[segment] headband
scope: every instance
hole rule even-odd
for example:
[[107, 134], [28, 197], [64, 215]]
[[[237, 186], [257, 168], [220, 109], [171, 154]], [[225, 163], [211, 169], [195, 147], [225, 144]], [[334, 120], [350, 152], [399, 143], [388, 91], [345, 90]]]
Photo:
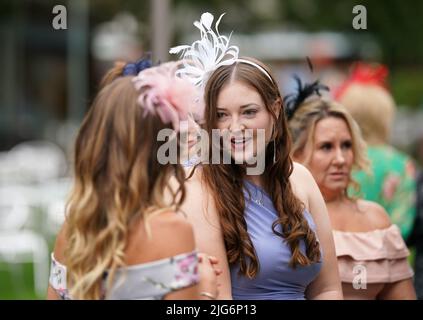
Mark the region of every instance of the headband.
[[267, 71], [262, 67], [256, 63], [252, 61], [240, 58], [239, 58], [235, 61], [238, 62], [245, 63], [253, 66], [260, 70], [260, 71], [266, 75], [269, 80], [273, 83], [273, 80]]

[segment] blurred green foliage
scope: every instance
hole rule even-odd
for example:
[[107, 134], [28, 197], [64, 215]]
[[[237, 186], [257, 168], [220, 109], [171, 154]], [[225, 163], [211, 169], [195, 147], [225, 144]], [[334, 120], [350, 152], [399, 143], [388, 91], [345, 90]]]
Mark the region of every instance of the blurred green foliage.
[[[354, 39], [371, 35], [381, 49], [380, 62], [386, 64], [391, 72], [390, 81], [395, 98], [399, 104], [415, 107], [422, 106], [423, 94], [423, 42], [420, 37], [423, 30], [423, 0], [386, 0], [382, 1], [368, 0], [345, 0], [341, 1], [325, 0], [213, 0], [169, 0], [171, 7], [171, 14], [184, 14], [184, 9], [200, 13], [209, 11], [217, 15], [226, 12], [227, 16], [221, 23], [221, 29], [233, 30], [244, 33], [250, 33], [266, 30], [277, 30], [283, 28], [287, 30], [302, 30], [306, 32], [332, 31], [341, 32], [350, 35]], [[148, 50], [151, 46], [151, 0], [124, 0], [120, 1], [110, 0], [89, 0], [90, 26], [110, 20], [119, 12], [126, 11], [134, 15], [140, 23], [140, 39], [144, 47]], [[69, 0], [56, 1], [52, 0], [22, 0], [18, 1], [2, 0], [0, 4], [0, 20], [9, 18], [22, 9], [27, 12], [37, 12], [34, 8], [40, 7], [44, 8], [58, 4], [68, 4]], [[352, 11], [355, 5], [364, 5], [367, 10], [367, 30], [353, 30], [352, 21], [355, 15]], [[174, 32], [175, 39], [180, 39], [182, 31], [175, 27]], [[186, 21], [186, 25], [191, 25], [193, 21]]]
[[[287, 19], [300, 24], [305, 29], [311, 31], [315, 31], [324, 29], [345, 32], [370, 32], [382, 47], [384, 63], [391, 64], [423, 64], [423, 42], [421, 41], [421, 33], [423, 30], [423, 19], [420, 18], [423, 13], [423, 2], [418, 0], [386, 0], [382, 1], [366, 0], [357, 1], [353, 0], [334, 1], [326, 0], [300, 1], [313, 6], [313, 10], [308, 10], [309, 14], [303, 14], [303, 10], [299, 6], [297, 1], [289, 0], [284, 2], [289, 9], [287, 12]], [[352, 27], [352, 17], [356, 16], [352, 12], [352, 8], [357, 5], [362, 5], [366, 7], [367, 11], [367, 20], [368, 22], [366, 31], [361, 30], [355, 31]]]
[[[340, 1], [326, 0], [286, 0], [282, 1], [272, 0], [227, 1], [217, 0], [174, 0], [175, 5], [183, 4], [192, 6], [202, 12], [208, 9], [217, 14], [228, 12], [229, 17], [223, 21], [222, 26], [229, 25], [232, 30], [236, 24], [236, 30], [240, 32], [252, 32], [268, 28], [278, 28], [282, 26], [286, 29], [306, 31], [310, 32], [329, 31], [341, 32], [354, 37], [372, 36], [381, 48], [381, 56], [378, 62], [386, 64], [390, 71], [389, 80], [393, 94], [398, 104], [413, 108], [423, 108], [423, 43], [422, 39], [423, 25], [423, 0], [386, 0], [382, 1], [368, 0], [344, 0]], [[352, 26], [352, 20], [356, 15], [352, 12], [355, 5], [364, 5], [367, 10], [367, 30], [355, 30]], [[269, 6], [271, 10], [257, 10], [257, 2], [264, 6]]]
[[0, 262], [0, 300], [12, 300], [19, 299], [24, 300], [45, 299], [45, 297], [38, 297], [35, 292], [34, 288], [33, 273], [33, 265], [29, 263], [23, 264], [10, 265]]
[[418, 69], [407, 67], [397, 67], [391, 72], [390, 79], [390, 85], [392, 93], [395, 98], [397, 105], [404, 106], [415, 109], [418, 108], [423, 109], [423, 73], [422, 68]]
[[[258, 27], [282, 25], [311, 32], [329, 30], [350, 33], [371, 33], [383, 48], [383, 63], [392, 64], [396, 63], [405, 64], [416, 64], [423, 65], [423, 41], [421, 41], [421, 34], [423, 30], [423, 0], [386, 0], [382, 1], [366, 0], [345, 0], [341, 1], [325, 0], [303, 0], [263, 1], [254, 0], [246, 1], [237, 0], [233, 1], [211, 0], [174, 0], [175, 5], [183, 3], [188, 4], [199, 9], [214, 9], [216, 14], [226, 11], [236, 5], [239, 15], [246, 22], [236, 28], [240, 31], [256, 31]], [[352, 21], [355, 15], [351, 10], [357, 5], [364, 5], [367, 10], [367, 30], [353, 30]], [[256, 2], [260, 2], [264, 6], [273, 6], [276, 10], [262, 11], [270, 13], [263, 15], [256, 12]], [[231, 16], [230, 20], [233, 27], [234, 21], [240, 18]]]

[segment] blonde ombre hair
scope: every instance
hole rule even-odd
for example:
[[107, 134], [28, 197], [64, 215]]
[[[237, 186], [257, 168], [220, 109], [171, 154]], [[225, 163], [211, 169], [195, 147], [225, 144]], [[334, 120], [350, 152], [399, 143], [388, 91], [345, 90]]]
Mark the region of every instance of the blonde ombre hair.
[[346, 107], [360, 127], [364, 138], [369, 145], [383, 144], [388, 142], [395, 113], [395, 102], [390, 93], [384, 88], [378, 85], [372, 84], [366, 84], [354, 83], [349, 85], [338, 99], [340, 103]]
[[[108, 79], [84, 119], [76, 139], [74, 161], [74, 184], [67, 205], [67, 211], [65, 233], [67, 239], [64, 255], [64, 261], [68, 271], [68, 286], [71, 296], [76, 299], [97, 299], [104, 298], [113, 281], [116, 269], [125, 265], [125, 254], [130, 226], [136, 221], [143, 221], [147, 226], [147, 218], [151, 212], [168, 207], [177, 211], [185, 196], [184, 182], [185, 176], [182, 167], [178, 164], [160, 164], [157, 159], [157, 150], [167, 141], [157, 142], [157, 134], [161, 129], [172, 128], [171, 124], [164, 124], [158, 116], [150, 113], [146, 115], [143, 109], [137, 102], [138, 94], [132, 81], [133, 77], [119, 77], [117, 71], [115, 79]], [[173, 174], [179, 183], [179, 189], [173, 192], [169, 187], [169, 179]], [[168, 187], [173, 197], [169, 204], [163, 202], [163, 194]], [[107, 272], [107, 284], [103, 286], [104, 277]]]
[[[352, 138], [352, 147], [354, 158], [353, 169], [369, 171], [369, 162], [366, 153], [366, 144], [361, 135], [360, 129], [354, 119], [342, 105], [334, 101], [321, 98], [316, 98], [308, 101], [299, 106], [292, 117], [289, 121], [289, 126], [293, 142], [292, 154], [295, 159], [306, 150], [307, 146], [314, 145], [314, 135], [316, 126], [319, 121], [326, 118], [333, 117], [344, 120], [348, 127]], [[359, 189], [357, 183], [350, 177], [350, 182], [355, 189]], [[312, 157], [310, 152], [305, 159], [304, 164], [307, 165]]]

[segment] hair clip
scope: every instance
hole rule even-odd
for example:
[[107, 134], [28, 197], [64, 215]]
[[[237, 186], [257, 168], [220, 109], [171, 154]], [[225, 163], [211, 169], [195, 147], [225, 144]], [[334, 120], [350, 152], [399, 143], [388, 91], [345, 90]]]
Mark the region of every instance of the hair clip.
[[123, 70], [122, 75], [125, 76], [135, 76], [140, 72], [148, 68], [152, 67], [152, 61], [148, 58], [143, 58], [135, 62], [126, 64]]

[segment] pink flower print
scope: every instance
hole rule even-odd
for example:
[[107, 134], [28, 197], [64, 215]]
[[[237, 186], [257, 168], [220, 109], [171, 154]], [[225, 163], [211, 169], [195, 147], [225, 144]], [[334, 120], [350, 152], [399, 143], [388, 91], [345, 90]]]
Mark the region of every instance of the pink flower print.
[[414, 164], [413, 161], [409, 160], [406, 163], [405, 168], [405, 172], [407, 176], [413, 179], [415, 179], [416, 175], [416, 169]]
[[179, 288], [198, 283], [198, 278], [197, 265], [198, 263], [196, 254], [191, 254], [179, 260], [175, 260], [177, 269], [171, 287], [174, 288]]
[[196, 265], [196, 258], [194, 255], [190, 255], [182, 259], [177, 262], [178, 264], [179, 270], [180, 270], [182, 274], [188, 273], [193, 266]]
[[389, 174], [384, 181], [383, 186], [383, 196], [387, 201], [391, 201], [392, 200], [394, 196], [398, 186], [400, 183], [400, 177], [398, 176], [393, 174]]

